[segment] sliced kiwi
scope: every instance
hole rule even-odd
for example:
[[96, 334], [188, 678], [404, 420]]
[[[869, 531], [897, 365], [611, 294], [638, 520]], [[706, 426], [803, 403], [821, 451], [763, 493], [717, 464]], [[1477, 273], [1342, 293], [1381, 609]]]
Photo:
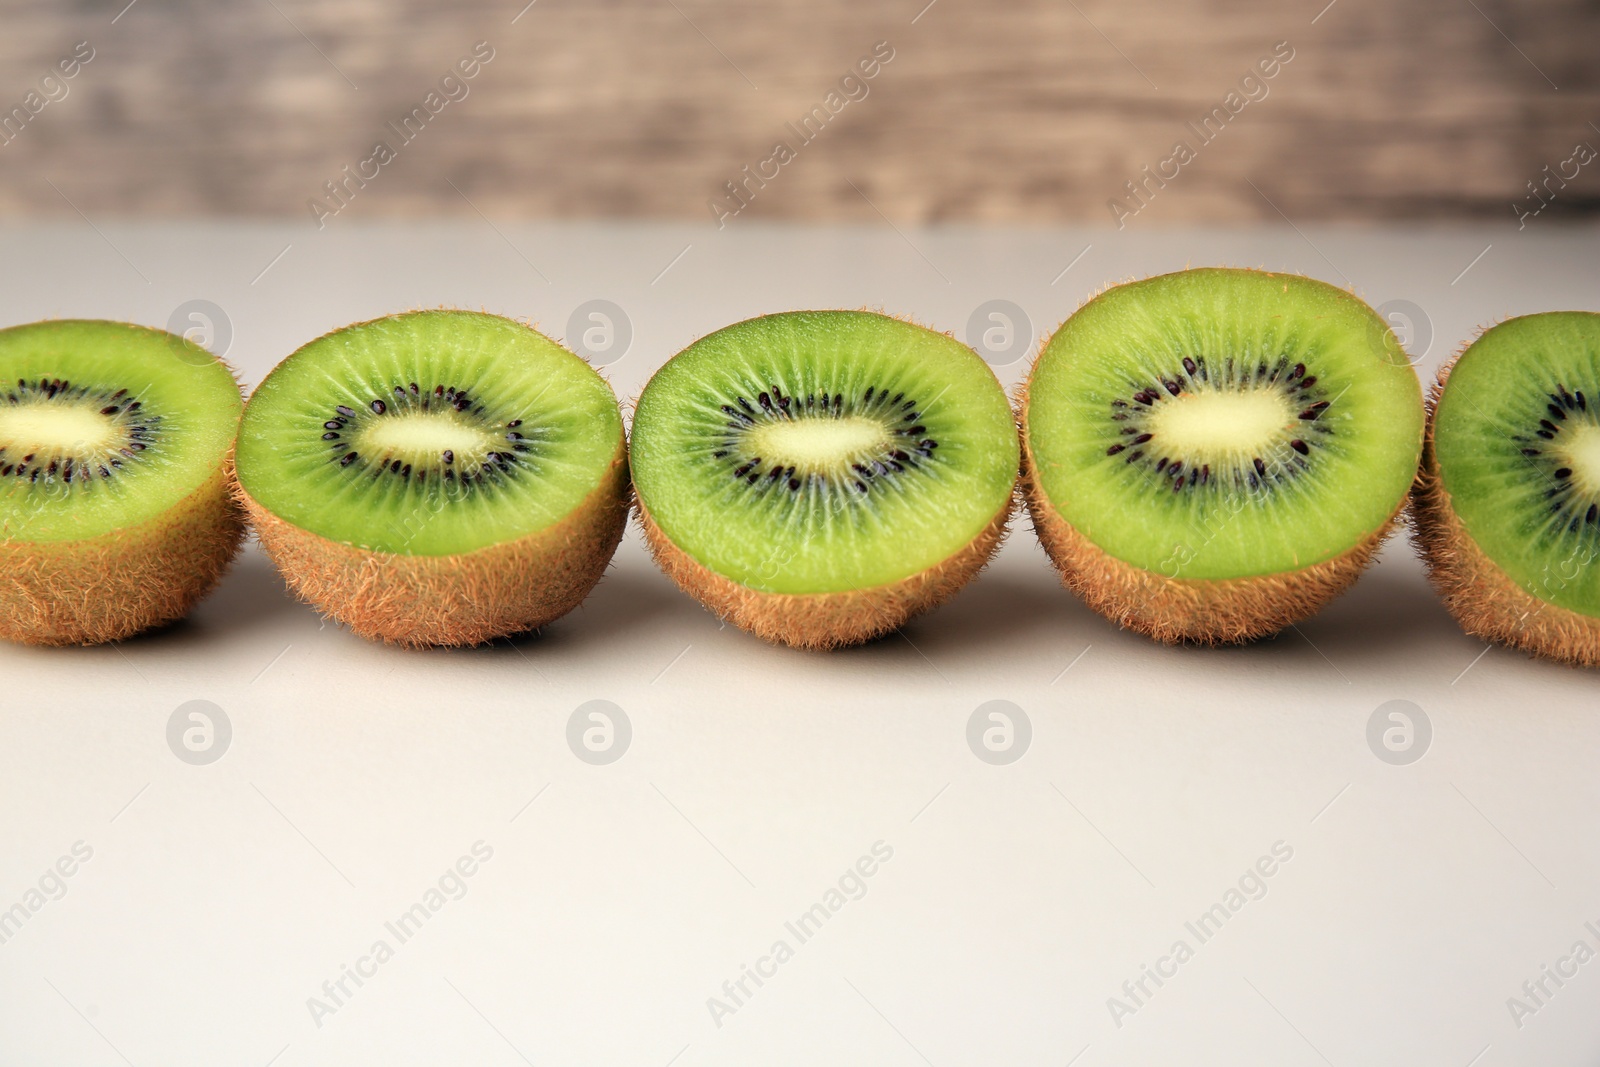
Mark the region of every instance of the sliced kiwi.
[[1467, 632], [1566, 663], [1600, 666], [1600, 448], [1600, 313], [1556, 312], [1513, 318], [1487, 330], [1441, 373], [1430, 400], [1427, 446], [1413, 495], [1416, 541], [1447, 607]]
[[243, 403], [230, 370], [205, 350], [163, 331], [115, 322], [62, 320], [0, 329], [0, 637], [32, 644], [89, 644], [117, 640], [181, 617], [217, 582], [242, 540], [244, 519], [228, 492], [230, 455]]
[[633, 425], [633, 464], [641, 521], [657, 561], [685, 590], [731, 622], [766, 639], [803, 648], [831, 648], [880, 636], [950, 596], [987, 562], [1005, 531], [1018, 465], [1018, 441], [1005, 396], [993, 374], [972, 350], [948, 336], [873, 312], [821, 311], [778, 314], [741, 322], [708, 335], [673, 358], [654, 375], [639, 398]]
[[1296, 275], [1218, 268], [1183, 271], [1111, 288], [1082, 306], [1039, 353], [1021, 400], [1026, 491], [1037, 531], [1066, 584], [1106, 617], [1164, 642], [1234, 643], [1269, 635], [1317, 610], [1356, 578], [1389, 530], [1417, 468], [1423, 425], [1420, 386], [1391, 330], [1366, 304], [1343, 290]]
[[491, 314], [447, 310], [408, 313], [349, 326], [312, 341], [278, 364], [246, 405], [237, 451], [238, 488], [263, 546], [296, 593], [362, 636], [405, 645], [471, 645], [539, 627], [574, 608], [596, 584], [619, 542], [627, 511], [627, 467], [621, 415], [612, 389], [587, 363], [529, 327]]

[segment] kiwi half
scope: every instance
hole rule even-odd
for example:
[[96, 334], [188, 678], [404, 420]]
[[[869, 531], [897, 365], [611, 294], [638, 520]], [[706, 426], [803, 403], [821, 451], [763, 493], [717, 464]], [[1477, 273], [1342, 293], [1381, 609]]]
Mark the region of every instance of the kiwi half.
[[1600, 313], [1556, 312], [1513, 318], [1490, 328], [1441, 371], [1430, 398], [1427, 442], [1413, 494], [1415, 540], [1446, 606], [1468, 633], [1569, 664], [1600, 666], [1600, 422]]
[[243, 537], [244, 518], [228, 494], [230, 455], [242, 408], [241, 392], [229, 369], [204, 349], [164, 331], [115, 322], [63, 320], [0, 329], [0, 571], [0, 637], [40, 645], [90, 644], [118, 640], [183, 616], [219, 579]]
[[641, 523], [657, 562], [680, 586], [726, 620], [765, 639], [801, 648], [823, 649], [862, 642], [891, 631], [952, 595], [988, 561], [1005, 531], [1018, 467], [1018, 441], [1008, 403], [994, 375], [973, 351], [951, 337], [880, 314], [846, 311], [780, 313], [742, 322], [710, 334], [675, 356], [652, 377], [638, 400], [633, 426], [633, 470]]
[[1333, 286], [1301, 276], [1209, 267], [1164, 275], [1107, 289], [1084, 305], [1044, 345], [1020, 397], [1026, 494], [1037, 533], [1068, 586], [1105, 617], [1163, 642], [1234, 643], [1264, 637], [1314, 612], [1354, 581], [1389, 531], [1416, 471], [1424, 423], [1420, 385], [1392, 331], [1363, 301]]
[[627, 512], [627, 461], [620, 410], [610, 386], [583, 360], [527, 326], [490, 314], [445, 310], [408, 313], [354, 325], [312, 341], [281, 362], [258, 387], [246, 407], [237, 450], [238, 488], [261, 542], [295, 592], [363, 637], [410, 646], [477, 644], [544, 625], [575, 607], [598, 582], [620, 539]]

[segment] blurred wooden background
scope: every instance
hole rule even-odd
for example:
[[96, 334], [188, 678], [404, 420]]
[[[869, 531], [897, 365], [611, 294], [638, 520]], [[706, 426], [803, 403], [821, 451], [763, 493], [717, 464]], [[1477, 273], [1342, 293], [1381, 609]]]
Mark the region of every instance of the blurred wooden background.
[[[0, 210], [5, 218], [242, 216], [311, 217], [324, 183], [359, 165], [382, 139], [398, 151], [328, 224], [396, 216], [650, 217], [710, 222], [725, 185], [787, 140], [797, 153], [729, 225], [761, 219], [1110, 223], [1125, 183], [1169, 157], [1181, 139], [1198, 150], [1128, 225], [1157, 226], [1202, 221], [1478, 218], [1515, 221], [1513, 206], [1585, 144], [1600, 149], [1600, 3], [1590, 0], [1174, 0], [935, 1], [581, 0], [391, 0], [76, 0], [53, 4], [0, 0], [0, 111], [11, 114], [80, 40], [95, 57], [0, 144]], [[495, 56], [409, 145], [390, 130], [481, 40]], [[809, 145], [788, 131], [883, 40], [895, 56]], [[1295, 54], [1209, 145], [1187, 127], [1222, 101], [1283, 40]], [[1600, 160], [1554, 191], [1536, 223], [1600, 209]]]

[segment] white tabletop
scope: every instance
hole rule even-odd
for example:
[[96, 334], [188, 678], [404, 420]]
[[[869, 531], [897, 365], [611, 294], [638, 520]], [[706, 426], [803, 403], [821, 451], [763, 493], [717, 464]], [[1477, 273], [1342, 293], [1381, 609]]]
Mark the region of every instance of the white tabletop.
[[[1600, 1059], [1600, 675], [1546, 664], [1462, 636], [1431, 593], [1402, 537], [1347, 596], [1278, 640], [1228, 651], [1165, 649], [1113, 628], [1061, 589], [1024, 520], [992, 567], [944, 608], [871, 647], [829, 655], [792, 653], [723, 627], [655, 571], [631, 530], [612, 569], [583, 607], [539, 636], [478, 651], [403, 652], [363, 643], [290, 599], [267, 561], [252, 549], [186, 624], [110, 648], [0, 651], [0, 910], [0, 1017], [0, 1064], [278, 1064], [1041, 1064], [1568, 1065]], [[412, 307], [457, 305], [531, 318], [560, 338], [580, 304], [607, 299], [626, 311], [632, 342], [600, 357], [625, 400], [669, 354], [711, 329], [757, 313], [804, 307], [878, 307], [965, 336], [972, 312], [990, 298], [1014, 301], [1045, 332], [1106, 283], [1193, 265], [1232, 264], [1309, 272], [1431, 326], [1412, 332], [1424, 376], [1480, 326], [1514, 313], [1600, 307], [1596, 230], [1041, 231], [454, 225], [363, 227], [337, 219], [323, 231], [302, 225], [69, 226], [3, 230], [0, 323], [79, 315], [164, 325], [190, 300], [224, 309], [228, 359], [251, 384], [304, 340], [349, 322]], [[987, 701], [1011, 701], [1032, 726], [1021, 758], [991, 765], [968, 748], [968, 722]], [[619, 759], [586, 763], [567, 742], [574, 710], [597, 699], [624, 709], [632, 734]], [[232, 735], [214, 763], [185, 763], [168, 744], [169, 720], [192, 700], [222, 709]], [[1387, 701], [1411, 701], [1432, 729], [1398, 765], [1368, 747], [1368, 722]], [[1009, 388], [1026, 365], [1022, 346], [997, 370]], [[422, 904], [410, 933], [386, 926]]]

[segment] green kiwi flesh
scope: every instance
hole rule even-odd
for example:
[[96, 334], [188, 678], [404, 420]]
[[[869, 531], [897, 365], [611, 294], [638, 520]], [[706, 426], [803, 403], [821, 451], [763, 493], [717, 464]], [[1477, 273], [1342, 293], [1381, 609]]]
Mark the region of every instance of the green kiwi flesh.
[[123, 323], [65, 319], [0, 330], [0, 562], [0, 636], [39, 645], [113, 641], [180, 617], [215, 584], [240, 543], [244, 520], [227, 493], [229, 457], [242, 407], [241, 393], [229, 369], [207, 351], [171, 333]]
[[1389, 528], [1416, 470], [1424, 422], [1419, 384], [1391, 330], [1367, 305], [1347, 292], [1311, 278], [1258, 271], [1207, 267], [1109, 288], [1078, 310], [1045, 345], [1030, 375], [1021, 403], [1029, 497], [1039, 531], [1068, 584], [1109, 617], [1164, 641], [1234, 642], [1265, 636], [1312, 612], [1354, 578]]
[[1417, 493], [1418, 542], [1450, 609], [1469, 631], [1566, 662], [1600, 664], [1600, 474], [1600, 313], [1554, 312], [1509, 319], [1487, 330], [1442, 374], [1430, 421], [1430, 448]]
[[1008, 514], [1018, 465], [1017, 433], [1005, 396], [991, 370], [970, 349], [946, 335], [876, 313], [817, 310], [770, 315], [725, 327], [690, 346], [657, 371], [639, 398], [633, 425], [633, 475], [643, 518], [659, 561], [684, 587], [732, 621], [771, 640], [804, 647], [834, 647], [886, 632], [947, 596], [988, 560]]
[[616, 546], [626, 511], [626, 460], [620, 411], [611, 388], [587, 363], [526, 325], [485, 313], [443, 310], [403, 314], [346, 327], [307, 344], [274, 369], [250, 397], [237, 448], [238, 483], [262, 541], [296, 591], [364, 636], [404, 644], [475, 644], [541, 625], [576, 605], [598, 579]]

